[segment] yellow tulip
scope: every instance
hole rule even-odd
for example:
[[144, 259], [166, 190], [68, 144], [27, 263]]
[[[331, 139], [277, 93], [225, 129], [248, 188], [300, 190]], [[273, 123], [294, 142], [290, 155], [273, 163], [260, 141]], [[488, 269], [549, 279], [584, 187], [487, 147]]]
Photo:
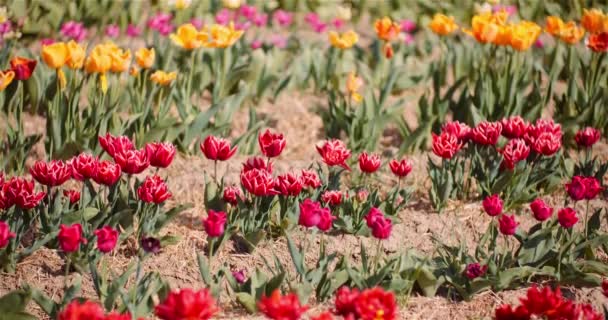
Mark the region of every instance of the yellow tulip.
[[223, 6], [229, 9], [238, 9], [241, 5], [241, 0], [223, 0], [222, 2]]
[[59, 42], [44, 46], [43, 46], [41, 55], [44, 62], [50, 67], [54, 69], [58, 69], [65, 65], [69, 58], [69, 53], [67, 45], [63, 42]]
[[356, 72], [351, 72], [348, 76], [346, 83], [346, 85], [347, 91], [350, 96], [355, 102], [359, 102], [362, 100], [362, 96], [358, 92], [363, 85], [363, 80], [354, 73]]
[[575, 21], [570, 21], [565, 24], [559, 34], [560, 39], [565, 42], [569, 44], [575, 44], [579, 42], [583, 38], [585, 34], [585, 29], [576, 25]]
[[128, 70], [130, 64], [131, 58], [131, 54], [130, 50], [123, 51], [119, 49], [110, 52], [111, 61], [112, 61], [110, 70], [115, 73], [123, 72]]
[[129, 75], [130, 75], [134, 77], [138, 75], [139, 73], [139, 69], [137, 67], [133, 66], [129, 69]]
[[112, 61], [110, 49], [113, 47], [101, 44], [96, 46], [89, 54], [85, 61], [85, 68], [86, 72], [91, 73], [106, 73], [111, 69], [112, 65]]
[[540, 34], [542, 30], [538, 25], [532, 22], [526, 21], [521, 21], [513, 27], [511, 35], [511, 46], [516, 50], [520, 51], [524, 51], [528, 49], [533, 45]]
[[216, 24], [207, 27], [199, 33], [197, 37], [204, 47], [211, 48], [226, 48], [234, 44], [243, 34], [244, 30], [236, 30], [232, 21], [228, 26], [224, 26]]
[[155, 56], [155, 52], [154, 48], [148, 49], [144, 48], [140, 48], [135, 54], [136, 62], [138, 66], [144, 69], [146, 69], [150, 68], [154, 64]]
[[398, 35], [400, 31], [400, 26], [396, 23], [392, 21], [389, 17], [385, 17], [381, 19], [375, 21], [375, 30], [377, 34], [378, 38], [384, 41], [390, 41]]
[[3, 91], [13, 80], [15, 76], [15, 74], [13, 71], [9, 70], [4, 72], [2, 71], [0, 71], [0, 91]]
[[498, 32], [493, 42], [494, 44], [503, 46], [510, 45], [512, 36], [512, 31], [513, 27], [510, 25], [506, 25], [502, 26], [498, 26]]
[[346, 32], [341, 35], [334, 31], [329, 32], [329, 40], [331, 44], [335, 47], [342, 49], [348, 49], [358, 42], [358, 34], [351, 30]]
[[79, 69], [83, 66], [86, 55], [86, 48], [72, 40], [67, 43], [68, 55], [68, 59], [67, 64], [69, 68], [74, 69]]
[[150, 77], [151, 81], [158, 84], [162, 86], [166, 86], [170, 84], [172, 81], [176, 79], [177, 73], [175, 72], [171, 72], [169, 73], [159, 70], [153, 73]]
[[192, 24], [188, 23], [180, 26], [177, 30], [177, 32], [170, 35], [170, 39], [174, 42], [173, 43], [187, 50], [192, 50], [200, 47], [202, 42], [198, 40], [198, 32], [196, 28]]
[[435, 14], [432, 21], [429, 24], [429, 28], [436, 34], [444, 36], [449, 34], [455, 31], [459, 28], [454, 21], [454, 17], [441, 14]]
[[554, 16], [550, 16], [546, 18], [546, 22], [545, 31], [550, 34], [554, 36], [559, 36], [560, 33], [564, 27], [564, 23], [561, 18]]

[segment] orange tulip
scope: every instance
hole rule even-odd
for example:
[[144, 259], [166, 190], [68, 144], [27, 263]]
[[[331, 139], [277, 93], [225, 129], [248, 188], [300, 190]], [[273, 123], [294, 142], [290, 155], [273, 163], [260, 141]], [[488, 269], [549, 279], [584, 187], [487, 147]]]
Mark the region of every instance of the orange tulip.
[[559, 35], [564, 27], [564, 23], [561, 18], [554, 16], [550, 16], [546, 18], [546, 22], [545, 31], [550, 34], [554, 36], [559, 36]]
[[15, 74], [13, 71], [9, 70], [10, 71], [0, 71], [0, 91], [1, 91], [5, 90], [8, 85], [12, 82], [15, 76]]
[[151, 81], [158, 84], [162, 86], [166, 86], [170, 84], [172, 81], [176, 79], [177, 72], [171, 72], [169, 73], [159, 70], [155, 72], [150, 76]]
[[375, 30], [378, 37], [379, 38], [384, 41], [391, 41], [397, 36], [400, 31], [400, 26], [396, 23], [392, 21], [388, 16], [383, 18], [375, 21]]
[[517, 24], [513, 26], [511, 37], [511, 45], [515, 50], [522, 51], [528, 50], [535, 42], [542, 30], [538, 25], [532, 22], [526, 21], [522, 21]]
[[583, 38], [585, 33], [585, 29], [581, 27], [578, 27], [574, 21], [571, 21], [565, 24], [560, 33], [559, 36], [561, 40], [569, 44], [575, 44], [579, 42]]
[[72, 69], [79, 69], [83, 66], [86, 55], [86, 47], [82, 46], [75, 42], [76, 41], [71, 40], [71, 41], [67, 43], [68, 55], [69, 57], [67, 63], [68, 67]]
[[454, 22], [454, 17], [441, 14], [435, 14], [432, 21], [429, 24], [429, 28], [436, 34], [444, 36], [449, 34], [455, 31], [460, 27]]
[[244, 31], [242, 30], [236, 30], [232, 21], [228, 26], [224, 26], [217, 24], [210, 26], [205, 27], [205, 29], [199, 33], [198, 32], [197, 38], [202, 44], [205, 48], [226, 48], [231, 46], [243, 35]]
[[69, 56], [68, 48], [66, 44], [62, 42], [57, 42], [49, 45], [43, 46], [41, 55], [44, 62], [50, 67], [54, 69], [58, 69], [67, 63]]
[[595, 9], [588, 10], [584, 8], [583, 18], [582, 16], [581, 22], [582, 26], [590, 33], [595, 34], [604, 32], [608, 32], [608, 18], [601, 10]]
[[136, 62], [138, 66], [144, 69], [146, 69], [150, 68], [154, 64], [155, 56], [155, 52], [154, 48], [148, 49], [144, 48], [140, 48], [135, 54]]
[[112, 57], [110, 56], [111, 50], [113, 46], [106, 44], [100, 44], [95, 46], [88, 56], [85, 61], [85, 68], [86, 72], [91, 73], [106, 73], [111, 69], [112, 65]]
[[173, 43], [181, 47], [186, 50], [191, 50], [199, 48], [201, 46], [201, 42], [198, 38], [198, 32], [196, 28], [192, 24], [188, 23], [180, 26], [177, 30], [177, 32], [170, 35], [170, 39], [174, 42]]
[[123, 51], [117, 48], [116, 50], [112, 50], [109, 54], [111, 59], [111, 66], [110, 70], [115, 73], [123, 72], [128, 70], [131, 60], [131, 51], [129, 50]]

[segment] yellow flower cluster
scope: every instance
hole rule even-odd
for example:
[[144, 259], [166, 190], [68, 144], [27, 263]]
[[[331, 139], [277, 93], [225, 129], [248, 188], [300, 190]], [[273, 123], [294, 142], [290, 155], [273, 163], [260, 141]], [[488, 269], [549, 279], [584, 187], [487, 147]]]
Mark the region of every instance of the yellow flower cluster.
[[341, 35], [334, 31], [330, 31], [328, 35], [331, 45], [337, 48], [342, 49], [349, 49], [357, 43], [358, 39], [358, 34], [354, 31], [351, 30], [346, 32]]
[[170, 37], [174, 44], [186, 50], [193, 50], [201, 47], [210, 48], [226, 48], [233, 45], [243, 34], [244, 30], [236, 30], [231, 22], [229, 26], [225, 26], [217, 24], [206, 26], [203, 30], [199, 31], [191, 24], [185, 24], [179, 27], [176, 32], [170, 35]]
[[592, 34], [604, 33], [608, 32], [608, 15], [603, 13], [600, 9], [592, 9], [590, 10], [584, 9], [583, 16], [581, 20], [581, 24], [586, 31]]
[[507, 23], [508, 15], [506, 11], [500, 11], [493, 13], [483, 13], [476, 15], [472, 18], [471, 29], [463, 29], [465, 33], [473, 37], [480, 43], [490, 43], [502, 46], [510, 46], [514, 49], [520, 51], [528, 50], [534, 43], [542, 31], [541, 27], [534, 23], [529, 21], [521, 21], [515, 24]]
[[560, 18], [555, 16], [550, 16], [546, 18], [546, 24], [545, 31], [555, 37], [556, 37], [569, 44], [573, 44], [577, 43], [584, 37], [585, 31], [582, 27], [577, 26], [574, 21], [570, 21], [566, 23]]

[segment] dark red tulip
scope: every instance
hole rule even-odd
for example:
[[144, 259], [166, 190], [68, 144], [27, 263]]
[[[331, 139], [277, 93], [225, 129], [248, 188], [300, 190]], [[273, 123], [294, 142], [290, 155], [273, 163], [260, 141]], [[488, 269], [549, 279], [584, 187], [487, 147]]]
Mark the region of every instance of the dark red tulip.
[[224, 189], [223, 195], [223, 199], [226, 203], [230, 203], [231, 205], [236, 206], [238, 203], [238, 201], [243, 199], [243, 195], [242, 194], [241, 189], [235, 186], [229, 186]]
[[471, 128], [467, 125], [458, 121], [450, 121], [445, 123], [442, 127], [442, 132], [456, 136], [461, 142], [466, 142], [469, 140], [471, 133]]
[[92, 179], [99, 184], [107, 186], [111, 186], [115, 184], [120, 178], [122, 172], [121, 167], [117, 164], [113, 163], [109, 161], [100, 161], [97, 166], [97, 171]]
[[24, 178], [18, 177], [13, 177], [3, 185], [3, 194], [6, 199], [5, 202], [11, 206], [14, 204], [18, 207], [25, 210], [31, 209], [37, 206], [47, 193], [43, 192], [35, 193], [34, 188], [34, 181], [29, 181]]
[[531, 316], [528, 310], [524, 306], [520, 305], [513, 309], [511, 305], [505, 304], [495, 309], [495, 320], [530, 320]]
[[379, 168], [381, 164], [381, 160], [379, 155], [375, 154], [369, 154], [366, 152], [364, 152], [360, 154], [359, 159], [359, 167], [362, 172], [367, 173], [372, 173], [376, 172]]
[[15, 57], [10, 60], [10, 68], [15, 74], [15, 79], [18, 80], [24, 81], [29, 79], [33, 73], [37, 64], [36, 60], [29, 59], [22, 57]]
[[571, 208], [567, 207], [558, 211], [558, 221], [561, 226], [565, 228], [570, 228], [574, 226], [578, 221], [580, 219], [578, 219], [576, 211]]
[[461, 149], [463, 145], [461, 141], [454, 135], [444, 132], [439, 135], [432, 134], [432, 149], [435, 154], [440, 157], [445, 159], [449, 159], [453, 158], [456, 153]]
[[342, 286], [336, 291], [334, 306], [335, 310], [335, 314], [344, 317], [344, 319], [356, 319], [357, 315], [356, 306], [357, 299], [360, 295], [360, 291], [356, 288], [351, 289], [346, 286]]
[[540, 221], [544, 221], [551, 217], [553, 213], [553, 208], [552, 208], [545, 203], [542, 199], [538, 198], [537, 198], [530, 204], [530, 208], [536, 220]]
[[517, 164], [521, 161], [525, 160], [529, 156], [530, 148], [523, 139], [518, 138], [509, 141], [506, 145], [500, 152], [503, 157], [503, 163], [506, 168], [510, 170], [513, 170]]
[[586, 177], [583, 182], [585, 186], [585, 199], [587, 200], [591, 200], [595, 198], [603, 189], [601, 186], [599, 181], [594, 177]]
[[52, 187], [61, 185], [71, 178], [71, 170], [69, 166], [64, 162], [59, 160], [53, 160], [49, 162], [37, 161], [30, 169], [30, 173], [35, 180], [40, 183], [46, 186]]
[[500, 137], [502, 130], [502, 124], [499, 122], [489, 122], [485, 121], [480, 123], [472, 130], [471, 135], [473, 141], [478, 144], [483, 145], [495, 145]]
[[514, 235], [516, 231], [519, 224], [515, 219], [516, 218], [512, 215], [510, 216], [505, 214], [500, 217], [498, 221], [499, 223], [499, 229], [500, 233], [506, 236], [513, 235]]
[[508, 139], [512, 139], [523, 138], [527, 131], [530, 124], [520, 116], [511, 116], [513, 117], [503, 119], [501, 122], [502, 126], [502, 135]]
[[292, 293], [282, 296], [279, 289], [274, 290], [270, 296], [263, 295], [258, 304], [258, 310], [268, 318], [274, 320], [299, 320], [309, 307], [305, 305], [302, 306], [297, 295]]
[[586, 188], [587, 184], [586, 182], [586, 178], [582, 176], [574, 176], [570, 182], [565, 184], [566, 191], [572, 200], [577, 201], [585, 199], [586, 193]]
[[122, 152], [116, 153], [114, 156], [115, 163], [119, 165], [124, 173], [131, 174], [138, 174], [142, 172], [149, 167], [150, 163], [146, 152], [143, 148], [142, 150], [129, 150]]
[[78, 251], [81, 243], [86, 243], [86, 239], [82, 235], [82, 226], [78, 223], [69, 226], [62, 224], [58, 235], [58, 239], [59, 245], [62, 251], [68, 253]]
[[194, 319], [199, 320], [207, 320], [212, 318], [219, 310], [213, 297], [208, 289], [203, 289], [198, 291], [194, 291], [190, 289], [182, 289], [170, 292], [168, 296], [159, 304], [155, 308], [155, 315], [162, 320]]
[[57, 319], [60, 320], [105, 320], [104, 315], [104, 311], [102, 307], [98, 304], [91, 301], [85, 301], [81, 303], [80, 300], [76, 299], [71, 302], [58, 314]]
[[389, 162], [389, 166], [391, 170], [394, 175], [400, 178], [406, 177], [412, 170], [412, 165], [410, 161], [406, 159], [398, 160], [394, 159]]
[[157, 254], [161, 249], [161, 242], [157, 238], [151, 237], [145, 237], [141, 239], [141, 248], [147, 253]]
[[262, 152], [265, 156], [270, 158], [279, 156], [284, 148], [286, 144], [286, 140], [283, 134], [273, 133], [268, 129], [262, 133], [258, 136], [258, 140], [260, 148]]
[[347, 170], [350, 170], [350, 167], [346, 164], [346, 160], [351, 156], [351, 151], [347, 149], [345, 144], [340, 140], [335, 139], [333, 140], [328, 140], [324, 141], [321, 145], [316, 146], [318, 152], [322, 157], [324, 162], [329, 166], [340, 166]]
[[160, 176], [155, 175], [147, 177], [137, 191], [139, 199], [147, 203], [151, 203], [160, 204], [172, 196], [168, 189], [167, 185]]
[[266, 160], [266, 159], [259, 157], [251, 157], [246, 160], [243, 164], [242, 172], [243, 171], [244, 172], [248, 171], [252, 169], [258, 169], [267, 171], [270, 173], [274, 172], [273, 171], [273, 167], [271, 162]]
[[601, 134], [599, 130], [592, 127], [587, 127], [582, 129], [577, 132], [575, 136], [575, 140], [578, 146], [587, 148], [592, 146], [600, 140]]
[[301, 178], [302, 176], [303, 185], [308, 188], [312, 188], [315, 189], [321, 186], [321, 182], [316, 172], [312, 170], [307, 170], [305, 169], [301, 171]]
[[69, 164], [71, 167], [72, 173], [72, 177], [77, 180], [82, 181], [86, 179], [92, 179], [97, 174], [98, 159], [87, 153], [83, 153], [69, 160]]
[[115, 248], [118, 241], [119, 232], [113, 228], [109, 226], [105, 226], [102, 228], [94, 231], [94, 233], [97, 238], [97, 247], [100, 252], [105, 253], [111, 252]]
[[464, 274], [468, 279], [472, 280], [479, 277], [484, 276], [488, 268], [488, 266], [486, 265], [482, 266], [478, 263], [471, 263], [466, 266]]
[[242, 186], [250, 193], [256, 196], [267, 196], [274, 195], [277, 193], [274, 189], [274, 179], [268, 171], [259, 169], [251, 169], [253, 170], [245, 171], [241, 172], [240, 178]]
[[227, 217], [226, 213], [221, 211], [216, 211], [209, 209], [207, 218], [202, 221], [204, 229], [207, 234], [210, 238], [214, 238], [219, 237], [224, 234]]
[[112, 158], [118, 153], [123, 153], [129, 150], [133, 150], [134, 148], [133, 142], [126, 136], [114, 136], [108, 133], [104, 136], [99, 136], [98, 139], [101, 146]]
[[334, 206], [338, 206], [341, 204], [342, 200], [342, 192], [338, 190], [327, 190], [322, 194], [321, 199], [324, 203]]
[[151, 166], [159, 168], [167, 168], [172, 162], [176, 153], [176, 149], [174, 145], [168, 142], [164, 143], [158, 142], [146, 144], [145, 149]]
[[485, 198], [484, 199], [482, 203], [484, 210], [488, 215], [492, 217], [497, 216], [501, 214], [503, 210], [503, 202], [499, 195], [495, 194], [496, 195], [489, 196]]
[[69, 200], [70, 204], [75, 204], [79, 202], [81, 195], [79, 191], [75, 190], [63, 190], [63, 195]]
[[16, 236], [15, 233], [14, 233], [10, 231], [10, 227], [6, 222], [2, 221], [0, 221], [0, 249], [1, 249], [7, 246], [10, 241], [10, 239], [14, 238]]
[[281, 195], [286, 196], [295, 196], [299, 195], [303, 187], [302, 181], [301, 177], [293, 173], [286, 173], [288, 174], [279, 175], [275, 182], [275, 188]]
[[200, 144], [200, 148], [203, 153], [207, 159], [212, 160], [226, 161], [230, 158], [235, 154], [237, 150], [236, 146], [231, 148], [229, 141], [224, 139], [215, 137], [210, 135], [206, 137], [204, 141]]

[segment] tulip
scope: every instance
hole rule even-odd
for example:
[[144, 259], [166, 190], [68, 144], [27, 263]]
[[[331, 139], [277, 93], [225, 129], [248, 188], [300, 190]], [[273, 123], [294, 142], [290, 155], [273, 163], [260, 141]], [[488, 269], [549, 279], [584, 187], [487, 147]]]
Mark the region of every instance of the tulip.
[[583, 180], [585, 192], [585, 196], [584, 196], [586, 200], [591, 200], [595, 198], [603, 189], [601, 186], [599, 181], [594, 177], [587, 177]]
[[502, 135], [507, 138], [510, 139], [522, 138], [526, 133], [530, 124], [520, 116], [514, 116], [512, 117], [503, 119], [501, 122], [502, 126]]
[[37, 161], [30, 169], [30, 173], [35, 180], [40, 183], [47, 186], [52, 187], [61, 185], [71, 178], [72, 173], [70, 168], [67, 164], [62, 161], [58, 160], [53, 160], [49, 162]]
[[155, 57], [155, 52], [154, 48], [146, 49], [148, 48], [140, 48], [135, 54], [136, 61], [137, 65], [143, 69], [148, 69], [152, 67], [154, 63]]
[[69, 200], [70, 204], [75, 204], [79, 202], [81, 195], [79, 191], [75, 190], [63, 190], [63, 195]]
[[275, 188], [281, 195], [286, 196], [295, 196], [299, 195], [303, 187], [301, 177], [293, 173], [289, 173], [282, 175], [278, 176], [275, 182]]
[[272, 173], [273, 169], [272, 163], [260, 157], [251, 157], [246, 160], [243, 164], [242, 172], [246, 172], [253, 169], [257, 169], [266, 171], [270, 173]]
[[601, 134], [599, 130], [592, 127], [586, 127], [578, 131], [575, 136], [575, 141], [579, 147], [587, 148], [591, 147], [600, 140]]
[[98, 139], [101, 146], [112, 158], [118, 153], [122, 153], [135, 148], [132, 142], [128, 137], [124, 136], [120, 136], [116, 137], [108, 133], [104, 136], [99, 136]]
[[161, 246], [161, 242], [157, 238], [151, 237], [145, 237], [141, 239], [141, 246], [143, 250], [147, 253], [150, 253], [155, 254], [159, 252], [160, 252]]
[[169, 6], [174, 7], [178, 10], [182, 10], [187, 8], [191, 5], [192, 1], [193, 0], [169, 0]]
[[142, 184], [138, 189], [137, 192], [139, 199], [147, 203], [152, 203], [159, 204], [170, 198], [172, 196], [168, 189], [166, 184], [161, 177], [155, 175], [146, 178]]
[[559, 223], [562, 227], [567, 229], [572, 227], [577, 223], [579, 219], [578, 219], [576, 211], [571, 208], [567, 207], [558, 211], [558, 221]]
[[[524, 139], [533, 149], [537, 139], [544, 133], [547, 133], [555, 137], [553, 139], [559, 140], [559, 144], [561, 147], [561, 135], [562, 137], [561, 127], [559, 124], [555, 124], [552, 120], [538, 119], [534, 125], [530, 125], [527, 130], [526, 134], [524, 135]], [[547, 137], [543, 138], [547, 140]], [[538, 145], [542, 147], [542, 144]]]
[[99, 162], [97, 158], [89, 154], [85, 153], [81, 153], [81, 154], [71, 159], [68, 164], [71, 168], [71, 173], [73, 178], [77, 180], [82, 181], [86, 179], [92, 179], [97, 173], [97, 168]]
[[500, 137], [502, 130], [502, 126], [500, 122], [488, 122], [484, 121], [472, 130], [471, 135], [473, 141], [478, 144], [483, 145], [495, 145]]
[[209, 48], [226, 48], [232, 46], [236, 41], [240, 39], [244, 32], [243, 30], [236, 30], [233, 22], [230, 22], [228, 26], [224, 26], [216, 24], [209, 26], [207, 26], [195, 37], [200, 41], [204, 47]]
[[453, 158], [456, 153], [462, 148], [462, 142], [459, 141], [458, 137], [452, 134], [445, 132], [443, 132], [439, 135], [432, 134], [432, 149], [435, 154], [440, 157], [445, 159], [449, 159]]
[[608, 280], [606, 279], [605, 278], [602, 282], [601, 286], [603, 295], [608, 298]]
[[127, 37], [128, 36], [134, 38], [140, 37], [142, 31], [141, 28], [137, 27], [137, 26], [132, 24], [128, 24], [126, 30]]
[[321, 212], [328, 209], [321, 208], [320, 203], [312, 201], [311, 199], [307, 198], [303, 202], [299, 204], [300, 213], [299, 216], [298, 224], [302, 226], [307, 228], [311, 228], [317, 226], [321, 219]]
[[244, 284], [247, 280], [244, 270], [240, 270], [238, 271], [232, 271], [232, 275], [238, 284]]
[[350, 167], [344, 162], [349, 158], [351, 154], [350, 150], [347, 149], [345, 144], [340, 140], [335, 139], [333, 140], [328, 140], [324, 141], [321, 145], [316, 146], [318, 152], [322, 157], [324, 162], [329, 166], [340, 166], [347, 170], [350, 170]]
[[6, 222], [2, 221], [0, 221], [0, 249], [1, 249], [7, 246], [10, 241], [10, 239], [15, 238], [16, 234], [10, 231], [10, 227]]
[[310, 320], [334, 320], [334, 317], [333, 317], [331, 312], [327, 311], [326, 311], [316, 316], [311, 316]]
[[59, 69], [67, 63], [70, 56], [66, 43], [62, 42], [57, 42], [49, 45], [43, 46], [41, 54], [42, 59], [50, 68], [55, 69]]
[[128, 312], [123, 313], [121, 314], [117, 312], [110, 312], [112, 313], [108, 313], [105, 317], [104, 320], [132, 320], [132, 317], [130, 313]]
[[464, 274], [468, 279], [472, 280], [479, 277], [483, 276], [487, 272], [488, 266], [486, 265], [482, 266], [478, 263], [471, 263], [466, 266]]
[[221, 211], [216, 211], [209, 209], [207, 218], [202, 221], [205, 231], [210, 238], [214, 238], [219, 237], [224, 233], [227, 219], [226, 213]]
[[281, 153], [285, 147], [286, 143], [286, 139], [285, 139], [283, 134], [271, 133], [269, 129], [268, 129], [262, 133], [258, 136], [258, 142], [261, 150], [264, 155], [269, 158], [278, 157]]
[[194, 291], [190, 289], [180, 289], [169, 293], [167, 297], [159, 304], [155, 308], [155, 315], [162, 320], [190, 319], [205, 320], [211, 319], [219, 310], [213, 297], [208, 289], [203, 289], [198, 291]]
[[204, 141], [200, 144], [200, 148], [203, 153], [207, 159], [211, 160], [215, 160], [224, 161], [229, 159], [237, 152], [237, 147], [235, 146], [231, 148], [230, 146], [230, 142], [224, 139], [213, 136], [207, 136]]
[[146, 151], [144, 149], [140, 150], [129, 150], [115, 154], [114, 157], [115, 162], [121, 167], [122, 171], [128, 174], [138, 174], [144, 171], [150, 164]]
[[505, 214], [500, 217], [498, 221], [499, 223], [499, 229], [500, 233], [506, 236], [513, 235], [515, 234], [517, 227], [520, 223], [516, 222], [515, 218], [512, 214], [511, 216]]
[[9, 207], [13, 205], [13, 204], [24, 210], [28, 210], [37, 206], [47, 193], [43, 192], [35, 193], [34, 188], [34, 181], [28, 181], [24, 178], [18, 177], [14, 177], [5, 183], [2, 189], [4, 200], [4, 206]]
[[357, 43], [358, 39], [358, 35], [355, 31], [351, 30], [346, 32], [341, 35], [334, 31], [328, 32], [329, 41], [331, 44], [333, 46], [340, 49], [348, 49], [352, 47]]
[[243, 199], [243, 196], [241, 191], [238, 187], [234, 186], [229, 186], [224, 189], [223, 195], [223, 199], [225, 202], [229, 203], [234, 206], [238, 205], [238, 201]]
[[374, 222], [371, 226], [372, 235], [376, 238], [381, 240], [389, 238], [391, 233], [392, 227], [392, 222], [389, 218], [381, 217], [377, 219]]
[[21, 57], [15, 57], [10, 60], [10, 64], [11, 68], [10, 68], [15, 74], [15, 79], [23, 81], [28, 80], [31, 76], [36, 66], [37, 62], [36, 60], [29, 59]]
[[493, 217], [497, 216], [501, 214], [503, 210], [503, 202], [499, 195], [495, 194], [496, 195], [489, 196], [485, 198], [484, 199], [482, 203], [484, 210], [489, 216]]
[[263, 196], [268, 196], [276, 194], [276, 192], [274, 189], [274, 181], [271, 175], [268, 171], [264, 170], [256, 169], [241, 172], [240, 179], [243, 186], [248, 192], [258, 197]]
[[372, 173], [376, 172], [379, 168], [381, 164], [381, 160], [379, 155], [375, 154], [369, 154], [366, 152], [364, 152], [360, 154], [359, 159], [359, 166], [361, 171], [365, 173]]
[[263, 295], [258, 304], [258, 310], [266, 316], [267, 318], [275, 320], [297, 320], [305, 313], [308, 308], [306, 305], [301, 305], [298, 297], [296, 294], [292, 293], [282, 296], [279, 289], [275, 289], [270, 296]]
[[86, 244], [86, 239], [82, 235], [82, 226], [78, 223], [68, 226], [63, 224], [60, 226], [60, 230], [57, 237], [61, 250], [67, 253], [78, 251], [79, 247], [81, 243]]
[[375, 21], [374, 26], [378, 38], [386, 42], [390, 42], [398, 35], [400, 30], [400, 26], [396, 23], [392, 21], [388, 16], [383, 18]]
[[574, 176], [570, 182], [565, 184], [566, 191], [572, 200], [577, 201], [585, 199], [586, 193], [586, 188], [587, 184], [585, 178], [581, 176]]
[[512, 28], [512, 31], [510, 37], [510, 44], [512, 48], [519, 51], [523, 51], [527, 50], [535, 43], [537, 38], [541, 34], [542, 30], [538, 25], [532, 22], [526, 21], [521, 21]]
[[410, 33], [414, 32], [416, 28], [416, 24], [414, 21], [406, 19], [400, 21], [400, 30], [405, 33]]
[[607, 18], [605, 14], [601, 10], [595, 9], [587, 10], [589, 9], [583, 9], [583, 15], [581, 21], [582, 26], [591, 34], [596, 34], [604, 32], [608, 32], [608, 26], [605, 22]]
[[382, 49], [386, 58], [389, 59], [393, 58], [394, 52], [393, 48], [390, 42], [388, 42], [383, 45], [383, 49]]
[[553, 208], [552, 208], [545, 203], [542, 199], [538, 198], [537, 198], [530, 204], [530, 208], [536, 220], [540, 221], [544, 221], [551, 217], [553, 213]]
[[0, 91], [4, 91], [8, 85], [12, 82], [15, 76], [15, 75], [14, 71], [0, 71]]
[[361, 292], [356, 288], [351, 289], [346, 286], [342, 286], [336, 291], [334, 304], [335, 314], [344, 317], [344, 319], [356, 319], [357, 316], [356, 305], [357, 300]]
[[429, 28], [435, 33], [443, 36], [447, 35], [455, 31], [460, 27], [454, 22], [454, 17], [436, 13], [433, 18], [429, 24]]
[[268, 15], [263, 13], [256, 13], [251, 17], [250, 21], [255, 25], [258, 27], [262, 27], [268, 24]]
[[346, 88], [348, 93], [350, 97], [353, 101], [358, 102], [362, 101], [363, 98], [359, 92], [364, 83], [362, 79], [361, 78], [357, 76], [355, 72], [350, 72], [347, 79], [346, 84]]
[[338, 190], [327, 190], [322, 194], [321, 199], [323, 202], [329, 204], [333, 206], [338, 206], [341, 204], [342, 200], [342, 192]]
[[504, 159], [503, 163], [507, 169], [512, 170], [516, 166], [518, 162], [526, 160], [530, 152], [530, 148], [523, 139], [514, 139], [509, 141], [505, 147], [500, 151]]
[[173, 82], [176, 78], [177, 77], [177, 73], [175, 72], [171, 72], [167, 73], [167, 72], [161, 70], [157, 70], [152, 74], [150, 76], [150, 80], [155, 83], [161, 86], [167, 86]]
[[157, 142], [155, 143], [150, 143], [146, 144], [145, 149], [148, 157], [150, 161], [150, 165], [154, 167], [161, 168], [167, 168], [172, 162], [174, 158], [176, 151], [176, 147], [171, 143], [167, 142], [165, 143]]
[[445, 123], [442, 127], [442, 133], [447, 133], [456, 136], [460, 141], [465, 142], [469, 140], [471, 132], [471, 128], [467, 125], [458, 121], [450, 121]]
[[406, 177], [412, 170], [412, 165], [410, 161], [406, 159], [396, 160], [398, 159], [394, 159], [389, 162], [389, 166], [392, 172], [395, 176], [399, 177], [399, 179]]
[[301, 176], [303, 184], [306, 187], [315, 189], [321, 186], [321, 182], [316, 172], [315, 172], [311, 170], [302, 170], [301, 172]]
[[273, 18], [273, 20], [282, 27], [286, 27], [290, 25], [293, 21], [293, 14], [281, 9], [274, 11]]
[[83, 41], [87, 35], [87, 31], [83, 23], [79, 22], [72, 21], [68, 21], [63, 24], [60, 30], [61, 34], [78, 42]]
[[80, 299], [76, 299], [71, 302], [58, 314], [57, 319], [60, 320], [104, 320], [108, 319], [104, 316], [104, 309], [99, 305], [91, 301], [85, 301], [81, 303]]
[[590, 35], [587, 42], [587, 45], [592, 51], [600, 53], [608, 52], [608, 32], [602, 32], [604, 33]]
[[110, 52], [111, 64], [110, 71], [114, 73], [119, 73], [127, 71], [129, 67], [131, 59], [131, 51], [129, 50], [123, 51], [119, 49]]
[[122, 171], [120, 166], [109, 161], [100, 161], [97, 166], [97, 170], [93, 179], [96, 183], [101, 184], [107, 186], [111, 186], [115, 184], [119, 179], [121, 175]]
[[357, 190], [356, 196], [356, 200], [361, 203], [365, 202], [367, 199], [369, 195], [369, 193], [366, 189], [362, 189], [358, 191]]
[[559, 38], [564, 42], [570, 44], [575, 44], [579, 42], [585, 35], [585, 31], [583, 27], [578, 27], [574, 21], [570, 21], [564, 25], [560, 31]]
[[363, 290], [358, 296], [355, 303], [355, 309], [359, 319], [397, 319], [397, 305], [394, 293], [385, 290], [379, 287], [375, 287], [375, 288]]
[[120, 34], [120, 28], [118, 25], [114, 24], [110, 25], [108, 25], [105, 30], [105, 34], [107, 37], [114, 38], [118, 37]]
[[111, 54], [113, 51], [118, 50], [116, 47], [110, 44], [101, 44], [94, 47], [87, 57], [84, 62], [85, 70], [88, 73], [93, 73], [104, 74], [109, 71], [110, 71], [113, 65], [113, 60]]
[[68, 56], [66, 63], [70, 69], [79, 69], [83, 67], [86, 55], [86, 48], [73, 41], [69, 41], [66, 45]]
[[118, 231], [109, 226], [105, 226], [102, 228], [94, 231], [94, 233], [97, 238], [97, 247], [100, 252], [105, 253], [111, 252], [115, 247], [117, 243], [119, 234]]

